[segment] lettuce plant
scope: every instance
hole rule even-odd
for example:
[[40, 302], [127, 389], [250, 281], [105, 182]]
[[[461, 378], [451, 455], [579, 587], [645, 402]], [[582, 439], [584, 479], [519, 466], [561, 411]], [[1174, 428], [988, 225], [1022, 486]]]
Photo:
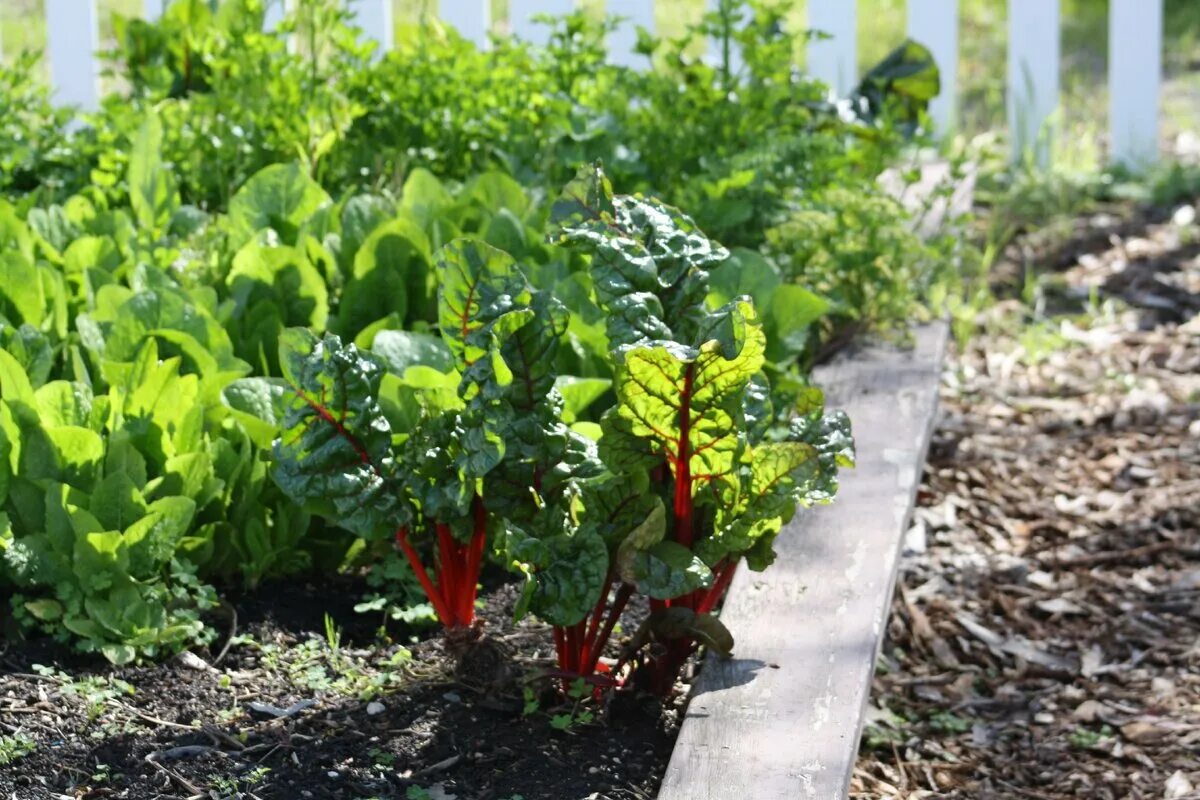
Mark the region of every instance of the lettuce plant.
[[[838, 468], [852, 464], [852, 445], [845, 415], [823, 413], [819, 392], [810, 389], [785, 434], [777, 432], [764, 373], [765, 335], [751, 301], [741, 297], [713, 309], [708, 303], [708, 271], [728, 257], [683, 214], [650, 198], [615, 196], [600, 167], [589, 167], [568, 185], [552, 212], [562, 246], [586, 253], [598, 303], [605, 310], [617, 403], [602, 416], [599, 454], [608, 472], [583, 483], [568, 512], [550, 514], [516, 539], [514, 555], [529, 553], [530, 607], [554, 624], [561, 670], [591, 677], [619, 613], [635, 591], [649, 596], [652, 613], [621, 660], [636, 659], [639, 682], [661, 693], [669, 690], [683, 661], [700, 641], [727, 654], [733, 639], [712, 613], [740, 561], [759, 571], [773, 562], [773, 541], [798, 506], [829, 501], [835, 492]], [[541, 547], [530, 547], [521, 537], [538, 538]]]

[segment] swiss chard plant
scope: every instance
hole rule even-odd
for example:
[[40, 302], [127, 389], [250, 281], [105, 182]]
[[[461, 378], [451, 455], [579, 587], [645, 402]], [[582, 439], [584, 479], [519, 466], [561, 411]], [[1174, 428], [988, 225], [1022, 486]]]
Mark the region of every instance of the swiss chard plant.
[[395, 537], [444, 627], [451, 632], [473, 626], [478, 581], [496, 515], [514, 519], [532, 518], [546, 495], [560, 494], [573, 474], [594, 460], [594, 446], [559, 420], [563, 401], [555, 388], [555, 350], [566, 328], [566, 311], [550, 294], [533, 290], [511, 256], [479, 240], [459, 238], [437, 252], [439, 338], [391, 331], [377, 335], [378, 356], [328, 334], [322, 339], [303, 329], [288, 330], [282, 339], [280, 358], [288, 388], [282, 435], [276, 444], [276, 481], [296, 500], [366, 539]]
[[[799, 506], [829, 501], [835, 492], [837, 471], [854, 460], [847, 419], [839, 413], [825, 414], [817, 390], [805, 391], [803, 408], [773, 410], [764, 373], [765, 336], [751, 300], [742, 297], [711, 308], [707, 275], [728, 256], [679, 211], [648, 198], [615, 195], [599, 166], [583, 169], [551, 211], [562, 246], [586, 253], [598, 303], [605, 310], [617, 403], [602, 416], [599, 453], [607, 472], [584, 482], [568, 506], [510, 534], [509, 554], [529, 574], [528, 607], [553, 624], [561, 671], [592, 679], [617, 617], [634, 592], [649, 595], [651, 614], [620, 660], [635, 662], [635, 682], [661, 693], [669, 691], [684, 660], [700, 642], [728, 654], [733, 638], [712, 613], [740, 563], [759, 571], [773, 562], [773, 541]], [[775, 425], [776, 419], [788, 419], [786, 432]]]

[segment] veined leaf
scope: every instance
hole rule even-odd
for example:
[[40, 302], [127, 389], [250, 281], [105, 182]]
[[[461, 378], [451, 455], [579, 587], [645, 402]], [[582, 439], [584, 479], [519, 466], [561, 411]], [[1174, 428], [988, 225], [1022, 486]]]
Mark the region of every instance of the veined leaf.
[[617, 379], [618, 413], [634, 436], [652, 441], [679, 480], [688, 481], [694, 497], [702, 486], [722, 496], [738, 490], [737, 464], [746, 445], [740, 431], [742, 395], [749, 381], [762, 368], [765, 340], [750, 304], [744, 302], [731, 309], [730, 340], [709, 339], [695, 353], [673, 344], [634, 348], [626, 352], [625, 367]]
[[288, 329], [281, 338], [280, 359], [289, 388], [280, 438], [275, 442], [275, 480], [295, 501], [331, 509], [336, 523], [363, 537], [388, 537], [407, 520], [407, 510], [401, 501], [394, 475], [390, 428], [376, 400], [384, 368], [371, 356], [329, 334], [320, 340], [305, 329]]
[[440, 281], [438, 320], [443, 339], [454, 357], [457, 369], [461, 374], [485, 356], [495, 354], [496, 339], [511, 333], [529, 320], [532, 291], [511, 256], [480, 241], [469, 239], [456, 239], [441, 249], [436, 257]]

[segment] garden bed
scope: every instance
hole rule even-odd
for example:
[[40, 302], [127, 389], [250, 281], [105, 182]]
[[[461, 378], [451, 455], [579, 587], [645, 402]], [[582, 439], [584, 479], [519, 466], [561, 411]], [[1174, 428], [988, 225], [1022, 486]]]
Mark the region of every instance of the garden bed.
[[[619, 697], [593, 719], [544, 691], [523, 692], [522, 677], [554, 666], [548, 630], [537, 622], [511, 623], [517, 587], [503, 583], [484, 593], [482, 613], [513, 664], [491, 673], [457, 677], [437, 638], [403, 646], [375, 644], [375, 618], [353, 613], [353, 602], [367, 587], [345, 580], [270, 586], [237, 600], [238, 630], [223, 616], [212, 623], [228, 631], [207, 653], [146, 667], [109, 668], [41, 641], [12, 646], [2, 655], [6, 683], [0, 693], [0, 718], [8, 734], [19, 732], [33, 750], [0, 779], [0, 788], [19, 797], [189, 797], [211, 792], [269, 798], [459, 797], [464, 798], [655, 798], [674, 746], [688, 687], [668, 701]], [[841, 792], [856, 748], [865, 692], [891, 587], [897, 552], [934, 408], [933, 397], [946, 330], [941, 323], [918, 331], [914, 350], [862, 349], [817, 372], [837, 402], [858, 419], [859, 467], [843, 479], [843, 495], [854, 500], [800, 517], [781, 540], [780, 562], [767, 573], [739, 573], [724, 616], [739, 640], [733, 661], [708, 661], [661, 797], [724, 797], [736, 787], [758, 787], [755, 797], [784, 797], [807, 785]], [[634, 631], [647, 609], [633, 605], [622, 617], [622, 630]], [[821, 764], [799, 778], [795, 766]]]

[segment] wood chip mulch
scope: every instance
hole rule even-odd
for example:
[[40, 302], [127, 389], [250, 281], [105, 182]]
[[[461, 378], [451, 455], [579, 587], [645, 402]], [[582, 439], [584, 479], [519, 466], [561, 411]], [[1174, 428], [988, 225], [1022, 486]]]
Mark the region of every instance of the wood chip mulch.
[[952, 358], [944, 378], [942, 417], [930, 454], [877, 675], [851, 798], [1032, 798], [1036, 800], [1141, 798], [1200, 799], [1200, 228], [1187, 209], [1168, 221], [1097, 237], [1094, 229], [1063, 271], [1047, 275], [1034, 310], [1027, 303], [1003, 302], [989, 314], [984, 330]]

